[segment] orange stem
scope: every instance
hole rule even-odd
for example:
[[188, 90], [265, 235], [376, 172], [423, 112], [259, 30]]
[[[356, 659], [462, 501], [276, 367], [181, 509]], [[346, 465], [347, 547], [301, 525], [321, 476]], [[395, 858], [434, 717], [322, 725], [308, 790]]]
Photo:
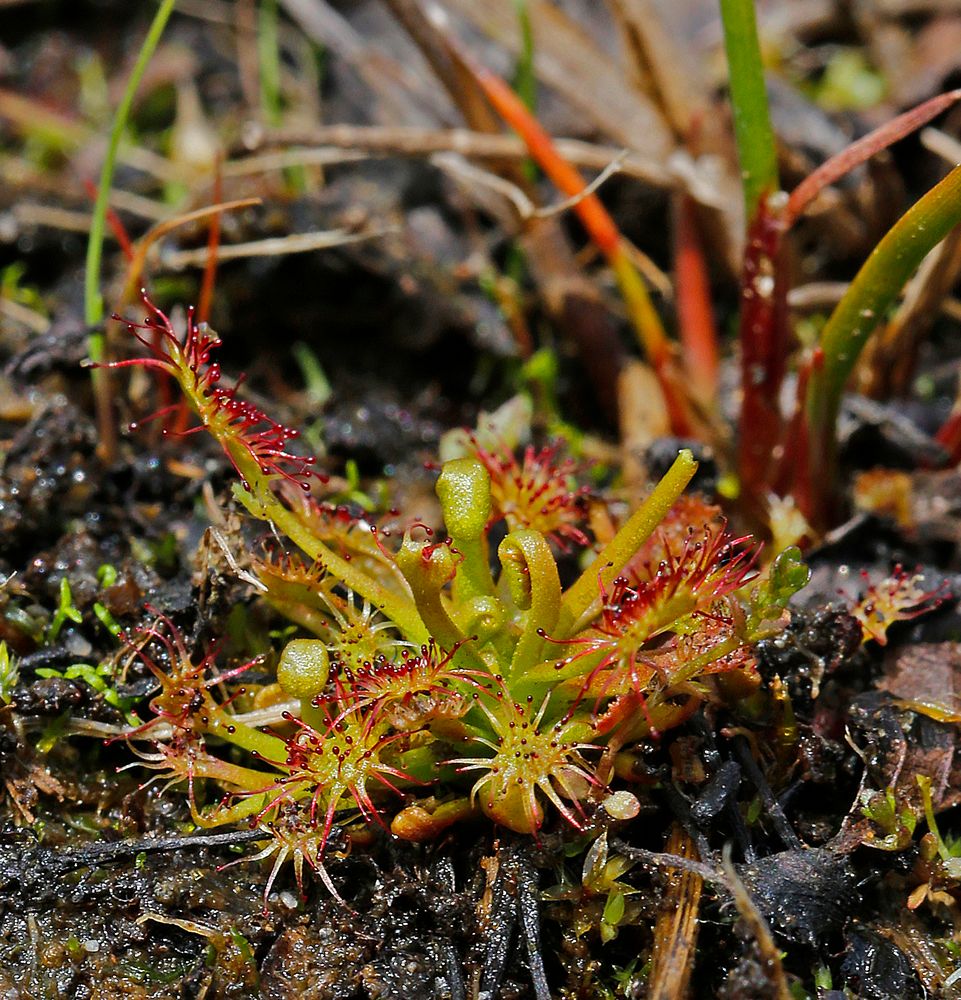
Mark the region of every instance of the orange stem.
[[647, 288], [630, 255], [628, 244], [596, 194], [591, 191], [578, 171], [559, 154], [551, 137], [520, 98], [506, 82], [464, 52], [458, 51], [497, 112], [522, 138], [535, 161], [562, 193], [575, 200], [573, 208], [594, 243], [607, 259], [613, 271], [624, 299], [631, 322], [659, 380], [670, 413], [675, 433], [689, 433], [691, 424], [687, 416], [689, 409], [664, 327], [651, 301]]
[[718, 335], [712, 308], [708, 271], [697, 227], [692, 198], [683, 193], [675, 201], [676, 253], [675, 259], [677, 312], [685, 366], [691, 377], [697, 394], [703, 402], [710, 403], [715, 398], [719, 370]]
[[[134, 253], [133, 245], [129, 235], [118, 214], [108, 206], [106, 210], [106, 219], [125, 257], [129, 261], [133, 259]], [[83, 183], [84, 187], [91, 199], [96, 200], [97, 194], [96, 185], [88, 178], [84, 178]]]

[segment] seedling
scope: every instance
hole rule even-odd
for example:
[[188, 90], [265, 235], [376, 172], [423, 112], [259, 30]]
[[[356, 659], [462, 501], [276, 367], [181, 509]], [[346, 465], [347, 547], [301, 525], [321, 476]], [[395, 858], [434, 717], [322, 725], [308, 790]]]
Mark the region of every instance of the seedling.
[[13, 694], [19, 679], [19, 665], [17, 657], [11, 653], [5, 641], [0, 641], [0, 703], [7, 705], [11, 702]]
[[69, 581], [66, 576], [61, 578], [59, 590], [59, 604], [47, 630], [47, 643], [55, 643], [64, 624], [68, 621], [78, 624], [82, 622], [82, 613], [74, 605]]

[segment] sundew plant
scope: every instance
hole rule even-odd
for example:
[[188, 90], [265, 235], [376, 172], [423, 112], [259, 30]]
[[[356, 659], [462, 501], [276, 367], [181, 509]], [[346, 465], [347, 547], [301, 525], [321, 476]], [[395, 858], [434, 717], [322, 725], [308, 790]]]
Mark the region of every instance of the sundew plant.
[[[296, 431], [273, 420], [222, 380], [216, 335], [190, 312], [183, 333], [144, 295], [145, 320], [126, 324], [147, 353], [96, 368], [103, 439], [109, 396], [104, 368], [143, 367], [177, 383], [183, 397], [152, 415], [177, 435], [205, 431], [218, 441], [238, 476], [233, 495], [271, 540], [241, 571], [253, 590], [296, 629], [277, 658], [275, 679], [262, 673], [275, 651], [257, 649], [258, 681], [248, 680], [250, 664], [220, 670], [215, 653], [195, 657], [170, 622], [160, 616], [129, 642], [158, 683], [147, 719], [123, 733], [143, 765], [187, 792], [194, 820], [202, 828], [244, 823], [264, 834], [260, 858], [274, 858], [267, 892], [287, 859], [302, 884], [305, 861], [336, 891], [323, 866], [325, 853], [365, 839], [377, 824], [397, 837], [422, 841], [475, 816], [531, 838], [557, 823], [578, 830], [638, 815], [638, 745], [682, 724], [705, 704], [750, 708], [762, 685], [755, 661], [756, 644], [787, 627], [789, 600], [809, 577], [796, 548], [762, 554], [753, 537], [732, 535], [716, 506], [686, 491], [697, 468], [691, 452], [682, 451], [639, 508], [626, 514], [553, 444], [516, 451], [490, 434], [466, 435], [460, 456], [440, 465], [436, 485], [444, 532], [391, 514], [383, 519], [324, 503], [323, 476], [298, 447]], [[780, 191], [752, 0], [723, 0], [721, 7], [746, 211], [739, 336], [742, 375], [740, 441], [732, 452], [718, 410], [718, 347], [711, 323], [695, 323], [677, 345], [668, 338], [626, 241], [605, 208], [512, 88], [447, 38], [472, 86], [523, 140], [531, 157], [570, 202], [615, 277], [673, 433], [710, 442], [727, 463], [742, 515], [778, 540], [813, 540], [836, 519], [839, 497], [836, 420], [844, 387], [863, 346], [924, 254], [961, 218], [960, 167], [918, 201], [887, 234], [851, 284], [813, 348], [797, 357], [796, 411], [783, 413], [783, 387], [793, 349], [788, 317], [786, 251], [792, 226], [822, 188], [961, 99], [961, 90], [940, 96], [884, 125], [818, 169], [788, 195]], [[855, 611], [866, 641], [883, 642], [888, 624], [918, 613], [937, 599], [904, 572], [869, 590]], [[88, 260], [87, 315], [92, 327], [100, 318], [99, 264], [112, 160], [139, 74], [173, 6], [161, 5], [118, 114], [99, 194]], [[678, 313], [710, 317], [708, 281], [690, 283], [678, 267]], [[103, 344], [93, 339], [90, 354], [99, 363]]]
[[[808, 579], [797, 550], [789, 549], [761, 567], [760, 548], [750, 537], [732, 537], [716, 507], [684, 492], [697, 467], [690, 452], [682, 451], [644, 503], [601, 540], [587, 534], [588, 509], [606, 500], [578, 482], [578, 467], [550, 447], [521, 453], [469, 436], [464, 456], [440, 465], [436, 488], [447, 533], [439, 536], [420, 523], [395, 532], [314, 498], [315, 464], [291, 450], [296, 432], [277, 423], [221, 383], [217, 337], [189, 313], [184, 335], [144, 295], [145, 322], [126, 324], [148, 353], [111, 365], [150, 368], [177, 381], [184, 398], [153, 415], [180, 434], [205, 429], [222, 447], [239, 476], [233, 494], [251, 516], [270, 525], [273, 542], [253, 563], [251, 581], [264, 600], [301, 629], [278, 657], [276, 701], [286, 706], [266, 725], [255, 724], [234, 705], [246, 693], [244, 666], [216, 674], [212, 657], [193, 659], [171, 624], [160, 617], [133, 643], [158, 682], [149, 720], [125, 734], [146, 766], [188, 789], [195, 823], [206, 828], [243, 822], [262, 830], [275, 870], [291, 858], [300, 881], [305, 860], [322, 874], [325, 849], [381, 825], [403, 839], [426, 839], [478, 813], [507, 829], [536, 837], [547, 823], [582, 828], [602, 809], [609, 819], [630, 820], [639, 808], [636, 796], [615, 784], [632, 776], [633, 747], [681, 723], [706, 702], [744, 699], [760, 687], [753, 645], [785, 627], [787, 601]], [[195, 789], [202, 778], [223, 790], [217, 805], [201, 807]], [[584, 569], [564, 590], [557, 556]]]

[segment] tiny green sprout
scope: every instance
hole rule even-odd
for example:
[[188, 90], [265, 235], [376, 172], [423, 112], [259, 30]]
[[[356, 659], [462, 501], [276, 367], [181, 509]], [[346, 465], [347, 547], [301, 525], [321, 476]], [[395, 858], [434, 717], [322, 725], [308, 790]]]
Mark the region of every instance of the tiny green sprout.
[[232, 925], [229, 929], [231, 939], [245, 963], [253, 970], [256, 976], [257, 966], [256, 958], [249, 942], [243, 934]]
[[306, 343], [298, 342], [292, 346], [292, 352], [301, 372], [304, 382], [306, 391], [312, 404], [318, 407], [323, 407], [330, 399], [333, 394], [331, 385], [315, 352]]
[[900, 806], [894, 788], [889, 787], [883, 792], [866, 791], [862, 796], [862, 814], [880, 830], [881, 836], [874, 832], [864, 839], [865, 845], [888, 851], [902, 850], [911, 842], [918, 818], [910, 806]]
[[618, 926], [624, 918], [626, 909], [626, 898], [622, 892], [613, 892], [608, 897], [602, 915], [600, 926], [600, 933], [601, 939], [605, 944], [617, 936]]
[[16, 261], [0, 270], [0, 297], [17, 303], [43, 315], [47, 315], [40, 292], [33, 286], [24, 283], [23, 279], [27, 269], [26, 264], [22, 261]]
[[167, 532], [160, 538], [150, 544], [150, 550], [151, 556], [150, 563], [161, 575], [170, 576], [175, 570], [179, 560], [179, 548], [176, 536], [171, 532]]
[[949, 843], [943, 838], [936, 823], [931, 788], [932, 783], [929, 777], [920, 774], [915, 776], [922, 798], [925, 818], [929, 831], [935, 839], [937, 850], [945, 872], [952, 879], [961, 880], [961, 843], [957, 842]]
[[623, 967], [614, 967], [612, 978], [613, 983], [617, 986], [619, 992], [615, 993], [608, 989], [603, 987], [603, 1000], [614, 1000], [615, 996], [619, 997], [637, 995], [637, 984], [645, 982], [649, 978], [651, 965], [650, 960], [638, 969], [639, 959], [635, 958]]
[[792, 597], [806, 585], [810, 578], [810, 570], [804, 562], [799, 549], [792, 546], [779, 553], [772, 562], [764, 579], [754, 589], [749, 600], [750, 610], [746, 625], [746, 633], [754, 640], [759, 640], [769, 634], [774, 634], [782, 628], [786, 609]]
[[168, 532], [158, 539], [146, 539], [135, 535], [130, 538], [130, 543], [131, 552], [135, 559], [142, 564], [156, 569], [161, 575], [168, 576], [175, 570], [179, 559], [178, 545], [176, 537], [173, 533]]
[[349, 459], [345, 462], [344, 473], [348, 486], [341, 496], [342, 501], [353, 503], [368, 513], [376, 508], [376, 503], [369, 494], [361, 488], [361, 476], [358, 464], [355, 459]]
[[619, 881], [634, 866], [634, 862], [622, 855], [610, 855], [606, 831], [596, 839], [587, 853], [583, 864], [582, 881], [585, 889], [596, 895], [609, 895], [614, 892], [625, 896], [636, 891], [629, 884]]
[[3, 616], [7, 625], [22, 633], [38, 645], [43, 644], [46, 627], [43, 613], [36, 614], [12, 603], [4, 607]]
[[[635, 865], [633, 861], [617, 854], [610, 855], [606, 831], [594, 840], [585, 856], [579, 885], [566, 882], [547, 890], [546, 895], [548, 899], [565, 900], [575, 905], [573, 925], [577, 934], [582, 935], [596, 928], [602, 942], [607, 943], [616, 937], [621, 926], [635, 922], [639, 918], [640, 906], [628, 898], [640, 891], [621, 878]], [[577, 849], [584, 849], [582, 842]]]
[[925, 902], [953, 907], [955, 903], [954, 894], [961, 883], [961, 841], [956, 838], [945, 839], [941, 834], [935, 819], [935, 807], [932, 795], [932, 781], [928, 776], [917, 774], [915, 778], [919, 788], [923, 813], [929, 830], [920, 839], [917, 856], [912, 873], [917, 879], [917, 883], [909, 894], [905, 905], [910, 912], [916, 910]]
[[82, 621], [82, 614], [74, 605], [69, 581], [65, 575], [61, 580], [59, 590], [59, 605], [52, 619], [47, 632], [47, 642], [52, 643], [56, 642], [63, 626], [67, 620], [79, 625]]
[[102, 564], [97, 571], [97, 579], [101, 586], [105, 588], [109, 588], [115, 585], [119, 575], [116, 567], [111, 564]]
[[49, 753], [65, 734], [70, 720], [71, 713], [69, 709], [49, 723], [43, 730], [36, 744], [38, 752], [42, 754]]
[[10, 651], [5, 640], [0, 642], [0, 702], [6, 705], [12, 701], [14, 691], [19, 679], [19, 666], [18, 659]]
[[560, 366], [556, 351], [548, 347], [543, 347], [536, 351], [524, 362], [520, 373], [537, 405], [537, 411], [546, 422], [550, 436], [562, 438], [567, 442], [569, 451], [576, 456], [583, 448], [584, 433], [562, 419], [559, 399], [558, 382]]
[[62, 674], [67, 679], [82, 679], [92, 688], [99, 693], [104, 693], [108, 687], [107, 682], [95, 665], [84, 663], [70, 665]]
[[46, 678], [58, 677], [70, 680], [78, 679], [82, 680], [102, 697], [105, 702], [122, 712], [128, 724], [134, 726], [139, 725], [139, 720], [132, 710], [136, 699], [120, 695], [116, 687], [116, 678], [113, 664], [107, 660], [95, 666], [88, 663], [73, 664], [62, 671], [51, 668], [36, 668], [37, 677]]
[[820, 81], [814, 89], [814, 98], [819, 105], [832, 111], [864, 110], [875, 107], [884, 99], [887, 86], [883, 76], [871, 67], [863, 52], [856, 48], [840, 47], [830, 58]]
[[93, 608], [94, 614], [98, 620], [111, 635], [115, 638], [120, 638], [122, 634], [122, 628], [116, 621], [110, 611], [99, 601], [94, 603]]
[[769, 572], [766, 593], [769, 597], [770, 603], [781, 608], [786, 607], [791, 597], [805, 586], [810, 578], [810, 570], [804, 562], [800, 551], [797, 547], [792, 546], [779, 553], [775, 558]]

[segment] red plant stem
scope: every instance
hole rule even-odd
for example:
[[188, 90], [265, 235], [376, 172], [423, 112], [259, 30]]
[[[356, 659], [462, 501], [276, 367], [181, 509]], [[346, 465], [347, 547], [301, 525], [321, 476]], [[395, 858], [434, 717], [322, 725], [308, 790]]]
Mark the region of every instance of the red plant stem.
[[780, 215], [771, 206], [771, 195], [766, 195], [759, 203], [757, 212], [749, 226], [741, 282], [740, 325], [742, 402], [739, 427], [740, 441], [738, 457], [741, 484], [748, 497], [762, 498], [769, 485], [772, 462], [781, 439], [782, 421], [779, 397], [785, 371], [788, 347], [787, 278], [784, 256], [783, 231]]
[[[907, 136], [961, 99], [961, 89], [937, 96], [881, 126], [817, 168], [793, 190], [778, 219], [771, 216], [764, 201], [750, 231], [742, 287], [741, 339], [743, 400], [741, 418], [740, 473], [749, 496], [760, 497], [780, 421], [777, 396], [783, 376], [787, 342], [787, 323], [785, 311], [786, 280], [781, 243], [784, 234], [824, 188], [880, 151]], [[799, 376], [799, 408], [786, 432], [774, 488], [782, 495], [791, 492], [808, 520], [822, 528], [828, 521], [835, 501], [833, 479], [835, 469], [834, 420], [844, 381], [835, 374], [842, 369], [848, 374], [870, 330], [862, 322], [858, 326], [859, 339], [829, 352], [819, 348]], [[766, 259], [773, 267], [773, 302], [764, 302], [756, 295], [760, 264]], [[957, 448], [961, 449], [961, 428], [952, 429], [950, 419], [942, 430], [949, 452], [957, 434]], [[827, 371], [834, 372], [829, 393], [822, 383]], [[870, 291], [871, 282], [864, 278], [861, 283]], [[874, 315], [878, 309], [865, 310], [863, 315]], [[804, 397], [811, 396], [805, 410]]]
[[937, 96], [900, 115], [869, 133], [817, 168], [791, 192], [783, 218], [784, 229], [788, 229], [825, 187], [830, 185], [877, 153], [909, 135], [961, 99], [961, 88]]
[[676, 245], [675, 259], [676, 279], [676, 298], [680, 332], [685, 367], [691, 377], [695, 391], [703, 402], [710, 403], [716, 395], [719, 364], [717, 330], [712, 309], [708, 271], [697, 227], [693, 202], [688, 194], [680, 194], [675, 201], [675, 223]]
[[780, 496], [793, 496], [801, 512], [810, 511], [813, 506], [813, 486], [810, 473], [808, 430], [806, 419], [805, 404], [810, 377], [813, 370], [823, 365], [823, 351], [817, 347], [811, 356], [799, 368], [795, 408], [785, 430], [783, 452], [780, 458], [777, 474], [772, 483], [773, 492]]
[[935, 435], [935, 440], [944, 447], [948, 454], [948, 461], [950, 465], [957, 465], [961, 460], [961, 409], [955, 409]]
[[[132, 243], [125, 227], [115, 210], [108, 206], [106, 210], [106, 219], [127, 261], [133, 260], [134, 252]], [[84, 178], [83, 183], [84, 188], [91, 199], [96, 200], [97, 194], [96, 185], [88, 178]]]
[[581, 196], [574, 209], [596, 245], [610, 261], [617, 253], [621, 244], [621, 233], [595, 193], [583, 194], [586, 184], [578, 171], [558, 153], [550, 136], [518, 96], [505, 81], [485, 67], [471, 60], [469, 64], [484, 92], [502, 118], [521, 136], [536, 161], [559, 189], [570, 198]]
[[820, 488], [819, 505], [804, 513], [812, 525], [822, 530], [829, 524], [831, 509], [838, 501], [838, 444], [836, 427], [846, 385], [864, 347], [906, 283], [927, 255], [961, 220], [961, 168], [960, 164], [908, 209], [876, 246], [833, 311], [820, 335], [819, 345], [823, 350], [823, 366], [813, 369], [808, 388], [806, 406], [809, 440], [810, 478]]

